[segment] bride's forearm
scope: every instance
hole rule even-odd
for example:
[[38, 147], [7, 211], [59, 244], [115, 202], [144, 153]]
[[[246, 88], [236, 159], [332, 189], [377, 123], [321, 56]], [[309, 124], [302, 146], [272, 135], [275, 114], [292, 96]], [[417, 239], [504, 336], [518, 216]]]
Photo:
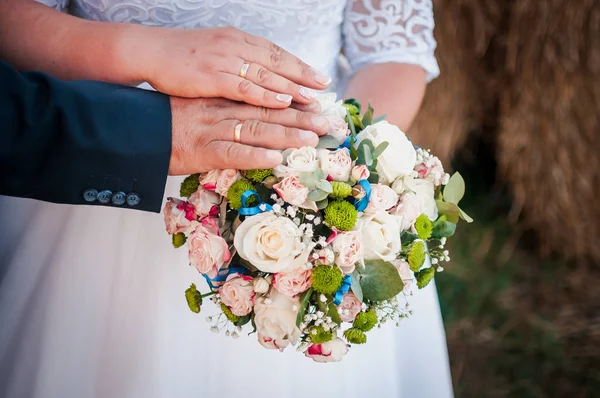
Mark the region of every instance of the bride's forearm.
[[369, 65], [357, 72], [350, 81], [344, 97], [349, 98], [355, 98], [365, 105], [370, 101], [377, 115], [387, 114], [386, 120], [397, 125], [404, 131], [408, 130], [418, 111], [425, 93], [426, 83], [425, 79], [426, 75], [424, 70], [418, 66], [406, 64], [386, 63]]
[[0, 56], [20, 70], [43, 71], [65, 80], [87, 79], [122, 84], [131, 84], [142, 79], [141, 72], [129, 64], [128, 57], [124, 56], [131, 44], [131, 37], [135, 35], [135, 30], [142, 28], [132, 25], [89, 21], [61, 13], [41, 4], [26, 0], [2, 0], [0, 4]]

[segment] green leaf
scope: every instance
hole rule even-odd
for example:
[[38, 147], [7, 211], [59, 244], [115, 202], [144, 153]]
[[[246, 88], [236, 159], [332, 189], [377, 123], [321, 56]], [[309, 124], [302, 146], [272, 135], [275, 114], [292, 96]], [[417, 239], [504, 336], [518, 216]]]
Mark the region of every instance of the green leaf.
[[316, 188], [317, 188], [328, 193], [332, 193], [333, 192], [333, 188], [330, 182], [326, 180], [320, 180], [317, 185]]
[[327, 198], [328, 196], [328, 192], [319, 189], [315, 189], [310, 191], [308, 195], [308, 199], [317, 202], [321, 201]]
[[337, 141], [334, 137], [327, 135], [319, 137], [319, 142], [317, 146], [318, 149], [322, 148], [325, 149], [333, 149], [338, 148], [339, 144], [338, 139]]
[[403, 290], [404, 284], [400, 277], [397, 269], [391, 263], [380, 260], [365, 261], [365, 265], [364, 269], [359, 269], [359, 281], [362, 291], [364, 299], [372, 301], [381, 301], [389, 299], [397, 295]]
[[418, 239], [418, 235], [412, 233], [407, 231], [402, 231], [400, 235], [402, 246], [404, 248], [408, 248], [412, 243], [414, 240]]
[[340, 323], [342, 322], [338, 312], [337, 307], [332, 301], [330, 304], [329, 302], [328, 308], [327, 315], [330, 316], [333, 321], [338, 325], [342, 324]]
[[455, 172], [451, 177], [445, 187], [443, 193], [444, 201], [452, 204], [458, 205], [459, 201], [463, 198], [465, 191], [465, 184], [463, 179], [459, 172]]
[[353, 98], [352, 98], [345, 100], [344, 103], [356, 106], [360, 114], [361, 107], [361, 104], [355, 99]]
[[379, 175], [376, 171], [370, 170], [370, 174], [368, 180], [371, 183], [375, 184], [379, 183]]
[[248, 336], [252, 335], [250, 334], [256, 333], [257, 329], [254, 318], [254, 316], [252, 316], [251, 320], [251, 324], [253, 328], [253, 330], [252, 331], [248, 333]]
[[375, 124], [381, 121], [386, 120], [384, 119], [388, 116], [385, 114], [382, 115], [377, 117], [373, 119], [372, 125], [373, 124]]
[[326, 208], [328, 204], [328, 200], [326, 197], [326, 199], [319, 201], [316, 202], [317, 208], [320, 210], [322, 210]]
[[309, 188], [314, 188], [319, 181], [320, 180], [315, 172], [304, 172], [299, 175], [299, 181], [305, 186]]
[[389, 142], [385, 141], [378, 145], [375, 149], [373, 155], [374, 158], [378, 158], [385, 150], [389, 146]]
[[363, 116], [362, 122], [364, 127], [371, 125], [373, 120], [373, 115], [374, 111], [370, 103], [368, 105], [368, 110]]
[[356, 270], [351, 274], [351, 278], [352, 282], [351, 289], [358, 300], [362, 302], [363, 300], [363, 295], [360, 283], [360, 275], [357, 268]]
[[453, 235], [456, 229], [456, 224], [452, 223], [447, 220], [446, 216], [441, 216], [433, 223], [433, 227], [432, 238], [436, 238], [449, 237]]
[[239, 318], [237, 322], [235, 322], [235, 325], [238, 326], [243, 326], [249, 322], [252, 318], [250, 314], [240, 317]]
[[472, 223], [474, 221], [469, 215], [465, 213], [462, 209], [458, 208], [460, 217], [468, 223]]
[[[300, 307], [297, 316], [296, 322], [296, 326], [299, 326], [302, 322], [308, 305], [313, 292], [313, 288], [309, 288], [303, 295], [301, 300], [300, 301]], [[253, 320], [253, 324], [255, 327], [254, 322], [254, 318]]]
[[318, 168], [313, 172], [315, 175], [318, 181], [325, 179], [325, 177], [324, 173], [322, 169]]
[[457, 224], [460, 218], [460, 212], [458, 207], [456, 204], [444, 202], [445, 201], [436, 200], [437, 209], [440, 214], [445, 215], [448, 221], [452, 223]]

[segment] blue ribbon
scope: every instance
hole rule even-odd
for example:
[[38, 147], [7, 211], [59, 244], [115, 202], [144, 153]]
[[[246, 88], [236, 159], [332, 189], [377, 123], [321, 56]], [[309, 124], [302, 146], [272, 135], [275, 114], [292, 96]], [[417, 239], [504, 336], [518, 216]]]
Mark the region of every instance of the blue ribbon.
[[336, 305], [340, 305], [343, 299], [343, 295], [347, 293], [348, 293], [349, 290], [352, 284], [352, 280], [350, 275], [346, 275], [343, 280], [342, 284], [335, 294], [334, 299], [334, 304]]
[[371, 190], [371, 185], [368, 180], [361, 180], [357, 183], [359, 184], [363, 187], [365, 191], [365, 195], [363, 198], [358, 201], [354, 201], [355, 208], [359, 211], [364, 211], [368, 205], [372, 189]]
[[206, 274], [201, 274], [206, 280], [209, 286], [213, 290], [217, 290], [222, 283], [226, 281], [227, 277], [231, 274], [236, 273], [243, 274], [246, 270], [246, 268], [240, 266], [238, 267], [230, 268], [226, 268], [220, 269], [217, 275], [213, 278], [208, 277]]
[[[272, 206], [267, 203], [261, 201], [261, 199], [257, 192], [252, 190], [247, 190], [242, 194], [241, 199], [242, 207], [238, 211], [239, 214], [245, 216], [250, 216], [258, 214], [264, 212], [272, 210]], [[248, 207], [247, 203], [249, 199], [253, 197], [255, 195], [259, 202], [257, 206], [252, 207]], [[264, 206], [264, 210], [260, 209]]]
[[350, 141], [353, 136], [353, 141], [355, 144], [357, 140], [356, 136], [349, 135], [343, 143], [337, 149], [346, 148], [350, 150]]

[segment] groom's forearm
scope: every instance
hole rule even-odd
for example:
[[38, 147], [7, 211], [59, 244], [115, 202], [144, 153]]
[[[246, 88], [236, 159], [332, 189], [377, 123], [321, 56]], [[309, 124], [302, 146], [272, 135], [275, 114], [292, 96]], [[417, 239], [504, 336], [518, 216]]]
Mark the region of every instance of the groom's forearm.
[[[68, 204], [103, 204], [125, 208], [132, 207], [148, 211], [160, 211], [171, 156], [171, 115], [169, 98], [159, 93], [139, 89], [88, 81], [63, 82], [41, 73], [20, 73], [0, 60], [0, 194]], [[119, 193], [134, 194], [127, 202]], [[95, 192], [105, 191], [103, 195], [89, 195]]]
[[142, 28], [135, 25], [90, 21], [65, 14], [31, 0], [1, 0], [0, 5], [0, 58], [9, 62], [21, 71], [38, 71], [50, 74], [62, 80], [94, 80], [126, 85], [140, 84], [127, 60], [125, 44], [130, 32]]

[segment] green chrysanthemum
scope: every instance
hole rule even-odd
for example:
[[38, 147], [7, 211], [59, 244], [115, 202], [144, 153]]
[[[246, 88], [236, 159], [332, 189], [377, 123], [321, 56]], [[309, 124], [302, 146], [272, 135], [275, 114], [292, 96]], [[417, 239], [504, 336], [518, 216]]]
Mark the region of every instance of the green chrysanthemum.
[[425, 240], [429, 239], [431, 237], [433, 229], [433, 225], [426, 214], [421, 214], [416, 220], [414, 226], [420, 239]]
[[271, 176], [274, 170], [270, 169], [252, 169], [254, 170], [249, 170], [245, 172], [245, 176], [249, 179], [257, 183], [258, 183], [262, 182], [265, 178]]
[[424, 242], [419, 240], [415, 240], [412, 244], [409, 249], [408, 256], [408, 262], [412, 271], [416, 272], [420, 270], [426, 258], [426, 250]]
[[360, 111], [358, 107], [356, 105], [348, 103], [344, 103], [343, 105], [347, 110], [350, 115], [356, 115], [360, 113]]
[[312, 327], [309, 333], [312, 342], [316, 344], [321, 344], [329, 341], [333, 339], [333, 334], [331, 331], [327, 331], [321, 326]]
[[314, 268], [312, 274], [312, 286], [314, 290], [323, 294], [334, 294], [338, 290], [342, 283], [343, 277], [341, 270], [337, 267], [332, 267], [328, 265], [321, 265]]
[[325, 209], [325, 222], [329, 225], [343, 231], [348, 231], [352, 229], [356, 222], [358, 213], [354, 206], [348, 202], [340, 200], [331, 202]]
[[332, 181], [330, 183], [332, 187], [332, 193], [329, 194], [329, 198], [330, 197], [334, 199], [343, 199], [348, 197], [352, 195], [352, 186], [346, 183], [337, 181]]
[[[245, 179], [239, 179], [232, 184], [227, 193], [227, 198], [229, 202], [230, 207], [235, 210], [239, 210], [242, 206], [241, 198], [243, 193], [248, 190], [255, 190], [254, 185], [249, 181]], [[255, 205], [257, 200], [253, 196], [246, 205]]]
[[184, 245], [187, 239], [185, 235], [185, 234], [181, 233], [181, 232], [173, 235], [172, 236], [172, 243], [174, 247], [174, 248], [178, 248]]
[[344, 336], [349, 343], [354, 344], [362, 344], [366, 343], [367, 339], [367, 338], [366, 334], [362, 331], [358, 329], [354, 328], [349, 328], [351, 329], [348, 329], [344, 332]]
[[378, 321], [376, 313], [373, 311], [369, 311], [365, 312], [360, 312], [355, 318], [353, 323], [353, 327], [362, 331], [366, 332], [372, 329], [376, 325]]
[[200, 174], [193, 174], [186, 177], [180, 186], [180, 196], [184, 197], [188, 197], [198, 190], [199, 184], [199, 180]]
[[200, 313], [200, 308], [202, 304], [202, 298], [200, 293], [197, 289], [195, 284], [192, 283], [190, 287], [185, 291], [185, 295], [188, 306], [192, 312], [196, 313]]
[[233, 314], [229, 308], [223, 303], [221, 303], [221, 309], [224, 314], [229, 321], [233, 323], [235, 323], [239, 321], [239, 317]]
[[422, 289], [428, 285], [433, 278], [435, 273], [435, 271], [433, 267], [429, 267], [429, 268], [424, 269], [414, 274], [417, 281], [417, 285], [419, 289]]

